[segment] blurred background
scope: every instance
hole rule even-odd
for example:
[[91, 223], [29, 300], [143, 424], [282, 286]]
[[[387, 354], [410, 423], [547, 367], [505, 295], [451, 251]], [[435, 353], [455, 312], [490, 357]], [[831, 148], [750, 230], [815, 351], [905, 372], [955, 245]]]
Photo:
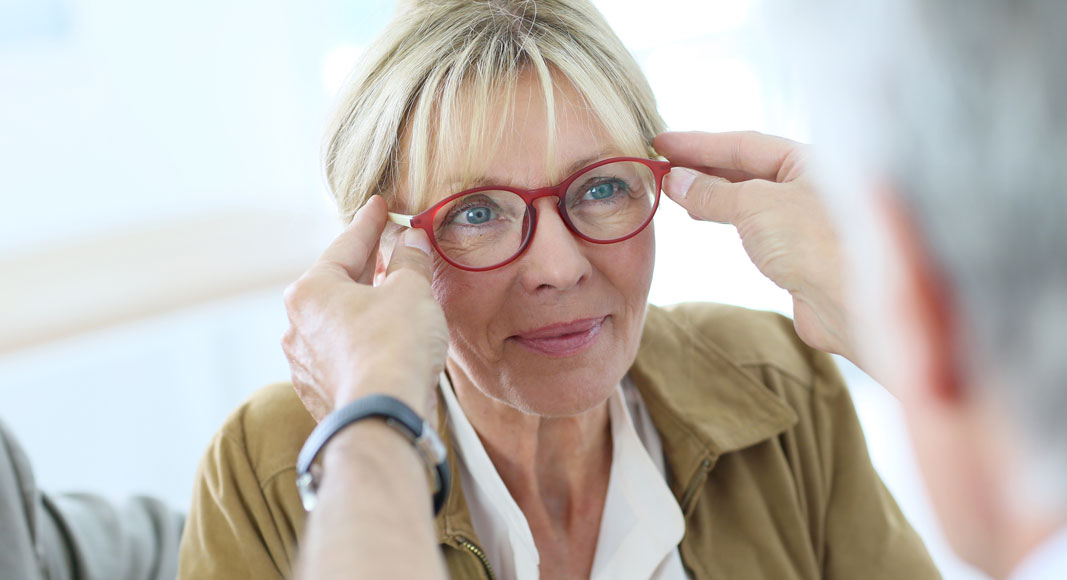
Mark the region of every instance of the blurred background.
[[[305, 269], [339, 229], [319, 165], [320, 138], [332, 99], [356, 59], [393, 14], [393, 1], [199, 0], [147, 2], [140, 0], [0, 0], [0, 415], [27, 447], [42, 487], [52, 491], [85, 490], [116, 497], [136, 493], [153, 494], [184, 510], [201, 453], [228, 413], [257, 388], [290, 375], [278, 343], [287, 322], [280, 298], [283, 287]], [[758, 0], [658, 0], [602, 0], [596, 3], [647, 73], [671, 129], [718, 131], [752, 129], [807, 141], [806, 118], [788, 58], [767, 32], [764, 8]], [[657, 267], [651, 302], [716, 301], [791, 314], [789, 295], [762, 277], [749, 262], [732, 227], [694, 222], [667, 200], [657, 218]], [[895, 400], [859, 371], [843, 363], [876, 466], [950, 580], [982, 579], [948, 552], [924, 495]]]

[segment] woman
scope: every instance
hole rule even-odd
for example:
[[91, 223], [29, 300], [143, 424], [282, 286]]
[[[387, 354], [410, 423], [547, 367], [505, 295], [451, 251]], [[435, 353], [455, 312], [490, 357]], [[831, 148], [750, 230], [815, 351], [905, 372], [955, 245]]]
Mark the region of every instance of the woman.
[[[442, 554], [454, 578], [936, 578], [937, 572], [871, 467], [851, 403], [830, 360], [803, 347], [785, 318], [720, 306], [691, 305], [665, 310], [646, 306], [654, 255], [653, 215], [666, 165], [653, 160], [652, 139], [664, 128], [647, 83], [629, 54], [588, 2], [453, 1], [422, 2], [398, 17], [368, 55], [342, 98], [326, 151], [327, 174], [342, 214], [348, 219], [375, 193], [386, 199], [395, 221], [424, 230], [433, 249], [432, 284], [393, 284], [404, 292], [373, 292], [374, 308], [307, 321], [300, 306], [325, 285], [323, 272], [389, 285], [395, 224], [385, 231], [377, 261], [370, 269], [331, 258], [291, 288], [287, 300], [296, 333], [286, 340], [299, 399], [289, 385], [270, 386], [253, 397], [224, 424], [202, 466], [182, 550], [181, 576], [190, 578], [287, 577], [306, 518], [295, 488], [295, 455], [313, 427], [337, 401], [317, 393], [358, 389], [372, 383], [401, 384], [411, 406], [428, 415], [417, 394], [440, 370], [438, 415], [456, 483], [435, 523]], [[385, 209], [375, 200], [366, 206], [381, 228]], [[307, 340], [316, 325], [330, 340]]]

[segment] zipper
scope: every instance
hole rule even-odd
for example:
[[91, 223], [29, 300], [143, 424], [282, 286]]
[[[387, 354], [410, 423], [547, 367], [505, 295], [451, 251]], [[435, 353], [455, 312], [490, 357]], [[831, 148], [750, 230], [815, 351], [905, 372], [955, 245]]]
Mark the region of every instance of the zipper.
[[710, 457], [705, 457], [700, 464], [700, 471], [691, 480], [686, 489], [682, 499], [681, 506], [683, 514], [687, 515], [696, 499], [697, 493], [704, 482], [712, 466], [712, 461]]
[[494, 580], [496, 578], [488, 559], [483, 550], [467, 539], [466, 537], [461, 536], [457, 538], [460, 544], [478, 558], [483, 565], [489, 579]]

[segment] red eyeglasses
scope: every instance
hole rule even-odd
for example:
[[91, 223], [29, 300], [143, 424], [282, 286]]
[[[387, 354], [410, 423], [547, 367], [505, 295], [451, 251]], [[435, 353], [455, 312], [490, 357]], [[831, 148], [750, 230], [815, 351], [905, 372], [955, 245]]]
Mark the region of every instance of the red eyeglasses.
[[630, 157], [618, 157], [597, 162], [576, 172], [557, 185], [532, 190], [503, 186], [486, 186], [463, 191], [449, 196], [426, 210], [413, 216], [389, 212], [390, 222], [424, 230], [438, 254], [451, 265], [467, 271], [485, 271], [501, 267], [517, 259], [528, 247], [536, 230], [537, 212], [533, 201], [543, 197], [556, 197], [559, 214], [570, 231], [579, 238], [596, 244], [609, 244], [624, 241], [640, 233], [651, 221], [658, 205], [662, 179], [671, 169], [669, 162]]

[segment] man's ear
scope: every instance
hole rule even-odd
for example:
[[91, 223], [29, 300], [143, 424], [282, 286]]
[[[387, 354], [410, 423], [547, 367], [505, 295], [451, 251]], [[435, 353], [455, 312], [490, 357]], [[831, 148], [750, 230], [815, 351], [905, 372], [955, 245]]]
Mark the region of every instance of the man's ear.
[[965, 362], [959, 359], [961, 348], [958, 321], [958, 307], [944, 274], [939, 268], [930, 252], [928, 244], [910, 210], [894, 196], [883, 193], [878, 200], [882, 215], [886, 221], [885, 229], [892, 252], [897, 253], [899, 280], [894, 283], [897, 294], [892, 300], [893, 316], [901, 329], [900, 339], [911, 343], [902, 347], [903, 354], [896, 364], [916, 365], [902, 374], [914, 377], [925, 392], [920, 394], [946, 404], [956, 403], [965, 397]]

